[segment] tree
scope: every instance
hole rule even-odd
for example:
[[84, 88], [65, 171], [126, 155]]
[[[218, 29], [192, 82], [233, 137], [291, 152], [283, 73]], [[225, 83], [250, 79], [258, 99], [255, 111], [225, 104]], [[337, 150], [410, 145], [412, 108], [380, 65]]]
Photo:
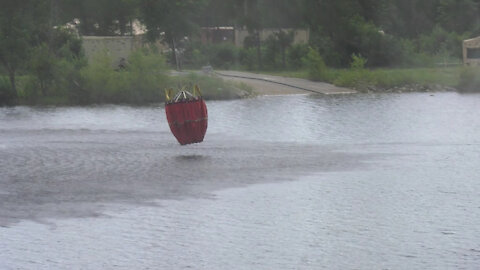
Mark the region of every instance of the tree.
[[203, 27], [233, 26], [236, 25], [237, 21], [238, 10], [236, 8], [235, 0], [209, 0], [203, 7], [194, 14], [195, 23]]
[[80, 20], [80, 33], [83, 35], [101, 35], [106, 36], [125, 35], [131, 33], [131, 22], [136, 18], [138, 11], [139, 0], [84, 0], [80, 1], [76, 0], [64, 0], [59, 4], [62, 11], [61, 15], [61, 19], [63, 23], [78, 19]]
[[27, 60], [32, 47], [36, 44], [43, 33], [48, 32], [44, 30], [48, 25], [48, 6], [49, 2], [36, 0], [4, 0], [0, 13], [0, 62], [7, 72], [12, 90], [16, 94], [16, 72], [24, 65]]
[[278, 42], [282, 59], [282, 68], [286, 68], [286, 51], [288, 47], [290, 47], [294, 39], [294, 32], [290, 31], [291, 32], [286, 32], [282, 30], [281, 30], [277, 32], [276, 31], [275, 36]]
[[437, 22], [445, 29], [450, 31], [454, 31], [458, 33], [463, 33], [467, 31], [476, 30], [471, 28], [479, 25], [480, 21], [480, 1], [468, 0], [440, 0], [437, 10], [438, 16]]
[[194, 16], [199, 9], [206, 4], [206, 0], [140, 0], [140, 18], [147, 28], [147, 36], [148, 40], [153, 41], [160, 39], [167, 43], [172, 50], [174, 57], [173, 61], [177, 64], [177, 69], [180, 69], [180, 65], [177, 53], [177, 45], [179, 41], [196, 30], [196, 26], [194, 23]]
[[263, 28], [262, 18], [263, 18], [259, 5], [259, 0], [238, 0], [235, 2], [239, 10], [243, 10], [243, 13], [240, 13], [237, 20], [238, 20], [240, 24], [245, 26], [250, 34], [252, 38], [256, 48], [257, 55], [257, 59], [259, 70], [263, 68], [262, 56], [261, 51], [261, 42], [260, 33]]

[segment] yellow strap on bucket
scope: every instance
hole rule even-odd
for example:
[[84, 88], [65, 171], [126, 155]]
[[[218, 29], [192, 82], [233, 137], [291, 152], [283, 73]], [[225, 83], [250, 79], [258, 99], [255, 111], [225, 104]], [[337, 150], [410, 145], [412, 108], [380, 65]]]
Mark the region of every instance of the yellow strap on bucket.
[[172, 97], [173, 93], [173, 89], [171, 88], [169, 89], [165, 89], [165, 93], [166, 101], [170, 101]]
[[202, 95], [198, 86], [199, 85], [195, 85], [194, 87], [194, 91], [193, 92], [194, 96], [201, 97]]

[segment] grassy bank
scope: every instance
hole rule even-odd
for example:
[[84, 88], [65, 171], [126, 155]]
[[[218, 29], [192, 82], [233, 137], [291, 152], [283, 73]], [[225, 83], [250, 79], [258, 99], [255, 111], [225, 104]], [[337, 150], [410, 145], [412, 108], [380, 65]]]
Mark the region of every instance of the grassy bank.
[[334, 69], [326, 68], [319, 74], [312, 75], [310, 71], [306, 69], [294, 71], [261, 72], [264, 74], [288, 77], [300, 78], [326, 82], [339, 86], [350, 88], [365, 92], [370, 91], [387, 91], [392, 89], [405, 88], [414, 91], [456, 88], [459, 92], [480, 92], [480, 68], [452, 67], [440, 67], [438, 68], [394, 68], [390, 69], [386, 68], [382, 69]]
[[164, 89], [169, 88], [179, 89], [185, 86], [190, 90], [195, 83], [200, 86], [203, 96], [207, 99], [228, 99], [239, 98], [251, 95], [253, 91], [248, 86], [225, 81], [221, 79], [192, 73], [180, 76], [170, 76], [163, 56], [151, 52], [139, 51], [132, 54], [129, 58], [127, 64], [124, 68], [114, 68], [114, 64], [107, 54], [100, 54], [91, 62], [76, 66], [72, 65], [62, 65], [52, 68], [52, 73], [48, 80], [31, 74], [16, 76], [16, 92], [12, 91], [8, 79], [0, 74], [0, 105], [79, 105], [102, 104], [126, 104], [139, 105], [163, 102], [165, 100]]
[[[362, 91], [366, 91], [375, 89], [380, 91], [394, 88], [417, 85], [418, 86], [429, 87], [432, 85], [439, 85], [449, 87], [456, 87], [459, 83], [459, 76], [461, 72], [461, 68], [416, 68], [412, 69], [378, 69], [374, 70], [362, 69], [337, 70], [331, 71], [331, 79], [328, 81], [338, 86], [353, 88]], [[415, 90], [419, 89], [411, 89]]]
[[203, 97], [208, 100], [224, 100], [242, 98], [247, 97], [253, 95], [253, 89], [249, 86], [245, 84], [241, 83], [237, 83], [226, 81], [221, 78], [203, 75], [198, 75], [200, 74], [192, 72], [187, 75], [171, 77], [171, 84], [174, 88], [179, 89], [183, 86], [188, 86], [190, 90], [194, 84], [199, 85]]
[[480, 91], [480, 68], [469, 68], [461, 66], [454, 67], [418, 68], [388, 68], [368, 69], [364, 67], [369, 60], [353, 53], [350, 68], [346, 69], [334, 69], [327, 67], [323, 59], [317, 51], [310, 49], [308, 55], [304, 58], [304, 62], [307, 68], [299, 71], [274, 73], [270, 72], [270, 74], [310, 79], [310, 80], [327, 82], [338, 86], [350, 88], [365, 92], [374, 91], [428, 91], [451, 90], [454, 88], [460, 91]]

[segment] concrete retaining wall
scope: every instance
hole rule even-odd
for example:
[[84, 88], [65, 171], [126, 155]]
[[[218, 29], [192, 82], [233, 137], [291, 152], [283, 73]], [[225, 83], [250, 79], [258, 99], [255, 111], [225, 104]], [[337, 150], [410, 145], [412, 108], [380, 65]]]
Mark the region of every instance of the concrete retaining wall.
[[118, 66], [121, 62], [127, 60], [131, 52], [139, 48], [141, 48], [142, 44], [141, 36], [117, 36], [113, 37], [95, 36], [83, 36], [83, 46], [86, 57], [90, 61], [99, 54], [105, 51], [111, 58], [115, 66]]

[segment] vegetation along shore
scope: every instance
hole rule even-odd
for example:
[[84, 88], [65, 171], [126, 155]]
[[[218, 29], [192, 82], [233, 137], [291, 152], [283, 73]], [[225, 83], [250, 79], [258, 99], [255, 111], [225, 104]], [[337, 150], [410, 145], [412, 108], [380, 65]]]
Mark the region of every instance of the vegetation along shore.
[[[226, 70], [239, 70], [304, 78], [325, 82], [363, 92], [451, 91], [480, 92], [480, 68], [463, 66], [462, 41], [480, 36], [480, 2], [473, 0], [445, 1], [433, 0], [381, 1], [340, 0], [336, 1], [301, 0], [254, 0], [250, 1], [226, 0], [178, 1], [157, 0], [153, 1], [135, 0], [129, 1], [97, 0], [75, 1], [37, 0], [18, 1], [8, 0], [0, 11], [0, 105], [29, 104], [76, 105], [109, 103], [120, 104], [146, 104], [164, 101], [163, 88], [187, 86], [198, 83], [207, 98], [220, 99], [244, 97], [252, 94], [251, 87], [200, 75], [170, 76], [169, 70], [198, 70], [205, 66]], [[143, 44], [131, 52], [119, 66], [108, 51], [98, 51], [95, 57], [86, 57], [84, 42], [86, 37], [137, 37]], [[472, 57], [479, 58], [477, 49], [472, 51]], [[234, 37], [243, 32], [241, 40]]]

